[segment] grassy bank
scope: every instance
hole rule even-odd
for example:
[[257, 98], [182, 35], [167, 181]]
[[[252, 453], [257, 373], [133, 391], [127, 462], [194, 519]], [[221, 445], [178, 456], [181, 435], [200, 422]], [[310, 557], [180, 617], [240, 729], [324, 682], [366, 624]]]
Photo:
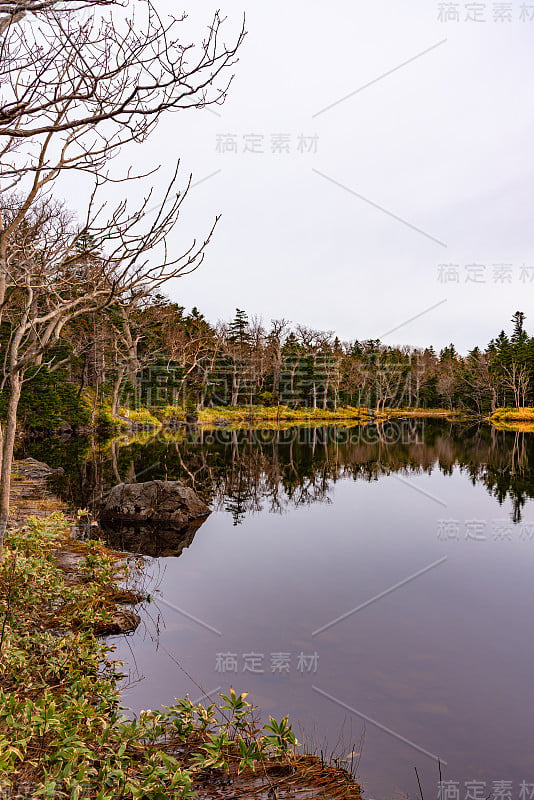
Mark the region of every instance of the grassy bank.
[[[220, 695], [218, 705], [194, 705], [186, 697], [159, 711], [144, 711], [137, 720], [128, 719], [122, 714], [118, 686], [121, 667], [111, 660], [111, 649], [96, 633], [111, 620], [127, 573], [124, 562], [98, 542], [74, 543], [70, 537], [69, 521], [58, 511], [45, 519], [30, 518], [24, 526], [9, 532], [0, 570], [0, 795], [101, 800], [193, 797], [196, 790], [209, 798], [211, 786], [235, 796], [260, 785], [282, 797], [286, 789], [313, 787], [313, 796], [359, 798], [359, 788], [342, 769], [322, 765], [319, 758], [295, 754], [296, 740], [287, 719], [258, 727], [244, 695]], [[76, 555], [75, 567], [66, 568], [64, 554]]]
[[[465, 412], [436, 408], [386, 408], [379, 411], [363, 407], [359, 408], [350, 406], [340, 407], [336, 411], [319, 408], [293, 408], [286, 406], [217, 406], [200, 409], [191, 413], [198, 423], [208, 425], [221, 424], [236, 425], [265, 424], [269, 425], [284, 424], [296, 424], [348, 422], [360, 423], [379, 422], [400, 416], [407, 417], [456, 418], [465, 416]], [[137, 424], [151, 425], [153, 427], [168, 426], [173, 423], [186, 422], [187, 416], [183, 407], [169, 407], [159, 410], [141, 409], [137, 411], [122, 411], [122, 421], [126, 418]]]
[[286, 424], [305, 424], [321, 422], [328, 423], [350, 421], [363, 423], [386, 419], [388, 415], [364, 408], [344, 407], [334, 411], [326, 409], [300, 408], [296, 409], [285, 406], [267, 406], [255, 405], [251, 407], [247, 406], [216, 406], [187, 411], [181, 406], [169, 406], [163, 409], [154, 409], [142, 408], [135, 410], [122, 408], [115, 420], [118, 425], [125, 427], [158, 429], [192, 421], [204, 425], [216, 425], [221, 424], [237, 427], [260, 425], [273, 426]]
[[527, 421], [534, 422], [534, 407], [521, 407], [519, 408], [504, 408], [498, 409], [489, 416], [492, 421], [504, 421], [508, 422], [517, 421]]
[[[249, 405], [233, 406], [217, 406], [187, 410], [180, 406], [168, 406], [164, 408], [120, 408], [117, 415], [112, 414], [110, 403], [104, 400], [97, 403], [88, 390], [79, 399], [80, 409], [62, 408], [62, 415], [41, 414], [37, 416], [22, 416], [22, 428], [58, 430], [60, 423], [70, 425], [86, 433], [95, 430], [139, 430], [148, 429], [157, 430], [163, 427], [172, 427], [177, 424], [195, 421], [205, 425], [225, 424], [236, 427], [263, 425], [270, 427], [295, 424], [334, 423], [352, 422], [356, 424], [366, 424], [370, 422], [379, 422], [400, 416], [456, 419], [466, 417], [465, 411], [436, 408], [385, 408], [379, 411], [365, 407], [342, 406], [335, 410], [303, 407]], [[32, 426], [27, 426], [28, 420]]]
[[473, 412], [467, 412], [464, 410], [457, 410], [441, 408], [429, 408], [411, 407], [409, 408], [403, 408], [385, 409], [384, 413], [387, 418], [395, 418], [400, 416], [405, 417], [430, 418], [442, 418], [454, 420], [468, 417], [479, 416]]
[[[350, 406], [340, 407], [336, 411], [319, 408], [292, 408], [288, 406], [255, 406], [217, 406], [200, 409], [192, 413], [198, 423], [210, 425], [219, 424], [239, 425], [260, 424], [264, 423], [270, 425], [282, 423], [293, 424], [348, 422], [366, 423], [383, 421], [390, 418], [400, 416], [427, 417], [451, 417], [462, 416], [461, 412], [444, 409], [409, 408], [389, 408], [379, 411], [363, 407], [359, 408]], [[121, 422], [128, 418], [133, 424], [148, 425], [153, 427], [168, 426], [173, 423], [181, 423], [186, 421], [187, 417], [185, 410], [181, 407], [170, 406], [163, 409], [141, 409], [137, 411], [121, 411]]]
[[[368, 420], [378, 415], [366, 408], [343, 407], [333, 411], [327, 409], [299, 408], [292, 408], [288, 406], [267, 406], [256, 405], [252, 406], [223, 406], [204, 408], [197, 411], [198, 423], [215, 423], [222, 420], [226, 420], [230, 423], [245, 422], [293, 422], [353, 420]], [[182, 410], [170, 407], [164, 410], [163, 419], [186, 417]]]
[[503, 430], [507, 430], [523, 432], [534, 432], [534, 408], [530, 407], [522, 407], [518, 408], [504, 408], [498, 409], [487, 418], [495, 427]]

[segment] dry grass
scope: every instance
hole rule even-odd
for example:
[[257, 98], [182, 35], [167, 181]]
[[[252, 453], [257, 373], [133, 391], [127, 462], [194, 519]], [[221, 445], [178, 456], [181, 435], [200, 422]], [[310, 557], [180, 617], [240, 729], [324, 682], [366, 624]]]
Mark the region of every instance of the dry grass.
[[501, 421], [527, 421], [534, 422], [534, 407], [520, 407], [518, 408], [508, 408], [498, 409], [490, 415], [490, 420]]
[[465, 412], [457, 410], [438, 408], [397, 408], [393, 409], [385, 409], [385, 414], [389, 417], [396, 417], [400, 416], [405, 417], [445, 418], [448, 419], [454, 419], [465, 416]]
[[530, 407], [522, 407], [518, 408], [506, 408], [498, 409], [487, 418], [490, 423], [496, 428], [500, 430], [504, 430], [529, 433], [534, 432], [534, 408]]

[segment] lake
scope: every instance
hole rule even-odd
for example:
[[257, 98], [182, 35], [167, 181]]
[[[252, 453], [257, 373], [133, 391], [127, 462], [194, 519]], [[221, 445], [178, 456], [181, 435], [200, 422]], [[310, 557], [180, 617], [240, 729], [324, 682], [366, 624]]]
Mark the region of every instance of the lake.
[[188, 692], [193, 700], [228, 689], [247, 692], [265, 717], [289, 715], [299, 738], [306, 748], [352, 762], [366, 798], [418, 797], [416, 766], [426, 800], [438, 796], [439, 758], [447, 800], [483, 799], [492, 793], [496, 800], [526, 800], [534, 795], [534, 434], [497, 431], [486, 425], [427, 420], [399, 420], [378, 426], [290, 428], [280, 431], [187, 429], [173, 435], [144, 433], [92, 445], [86, 440], [26, 443], [22, 452], [66, 469], [53, 483], [59, 494], [82, 508], [119, 480], [182, 479], [197, 490], [214, 511], [199, 527], [153, 535], [125, 530], [110, 538], [113, 543], [142, 552], [153, 601], [143, 611], [143, 623], [133, 636], [111, 639], [129, 674], [123, 702], [135, 712], [169, 703]]

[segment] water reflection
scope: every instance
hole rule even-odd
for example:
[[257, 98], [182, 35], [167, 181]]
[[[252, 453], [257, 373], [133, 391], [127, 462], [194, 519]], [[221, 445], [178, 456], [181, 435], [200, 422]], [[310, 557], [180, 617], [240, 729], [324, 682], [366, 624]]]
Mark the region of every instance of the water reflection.
[[180, 480], [192, 487], [213, 510], [225, 510], [231, 514], [234, 524], [240, 524], [248, 513], [264, 511], [279, 513], [307, 504], [328, 502], [336, 482], [342, 479], [373, 481], [393, 473], [403, 476], [440, 472], [449, 476], [457, 466], [473, 484], [482, 483], [500, 505], [508, 498], [512, 501], [514, 523], [521, 521], [521, 511], [527, 499], [534, 497], [534, 437], [530, 433], [501, 431], [486, 425], [462, 425], [423, 420], [400, 420], [379, 425], [352, 428], [327, 426], [278, 430], [213, 430], [190, 428], [178, 433], [148, 433], [133, 437], [124, 436], [101, 442], [83, 440], [49, 443], [32, 442], [24, 444], [24, 454], [43, 459], [53, 467], [68, 465], [64, 476], [55, 479], [55, 489], [76, 506], [97, 510], [102, 497], [109, 488], [119, 482], [135, 482], [156, 479]]
[[200, 519], [186, 526], [141, 525], [134, 525], [123, 523], [114, 526], [100, 523], [99, 534], [103, 536], [111, 546], [119, 550], [154, 557], [177, 557], [181, 555], [184, 549], [191, 545], [195, 536], [205, 519]]

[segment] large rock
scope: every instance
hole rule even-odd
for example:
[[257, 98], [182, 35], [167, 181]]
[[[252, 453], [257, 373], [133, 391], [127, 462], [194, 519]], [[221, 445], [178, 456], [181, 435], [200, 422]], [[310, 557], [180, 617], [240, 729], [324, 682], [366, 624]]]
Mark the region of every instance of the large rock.
[[111, 489], [101, 511], [101, 520], [109, 522], [162, 522], [182, 525], [206, 516], [211, 513], [209, 507], [189, 488], [179, 481], [171, 481], [155, 480], [150, 482], [129, 484], [121, 483]]
[[20, 476], [31, 479], [45, 478], [57, 473], [63, 473], [62, 467], [56, 470], [50, 467], [46, 464], [30, 457], [23, 460], [13, 462], [13, 470]]

